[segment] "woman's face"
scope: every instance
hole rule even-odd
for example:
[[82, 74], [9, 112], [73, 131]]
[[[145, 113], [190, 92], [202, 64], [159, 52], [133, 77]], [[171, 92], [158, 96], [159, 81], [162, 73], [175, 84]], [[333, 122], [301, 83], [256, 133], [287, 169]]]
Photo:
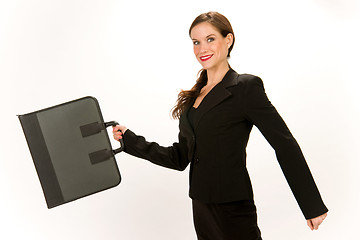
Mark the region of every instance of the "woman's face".
[[194, 53], [197, 59], [204, 69], [208, 70], [217, 68], [223, 66], [228, 66], [227, 59], [228, 50], [232, 43], [232, 34], [229, 34], [224, 38], [218, 30], [214, 26], [207, 22], [203, 22], [195, 26], [191, 31], [190, 36], [193, 41]]

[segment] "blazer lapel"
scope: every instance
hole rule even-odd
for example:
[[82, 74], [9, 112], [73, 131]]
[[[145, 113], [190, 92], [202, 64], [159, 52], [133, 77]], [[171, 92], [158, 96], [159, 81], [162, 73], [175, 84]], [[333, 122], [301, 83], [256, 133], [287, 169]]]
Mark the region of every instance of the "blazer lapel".
[[[196, 129], [200, 121], [204, 114], [223, 101], [232, 95], [230, 91], [227, 90], [227, 87], [235, 85], [237, 82], [237, 77], [238, 75], [234, 70], [230, 69], [225, 75], [222, 81], [220, 82], [206, 95], [197, 109], [197, 114], [195, 114], [194, 121], [194, 129]], [[189, 105], [193, 107], [193, 104]]]

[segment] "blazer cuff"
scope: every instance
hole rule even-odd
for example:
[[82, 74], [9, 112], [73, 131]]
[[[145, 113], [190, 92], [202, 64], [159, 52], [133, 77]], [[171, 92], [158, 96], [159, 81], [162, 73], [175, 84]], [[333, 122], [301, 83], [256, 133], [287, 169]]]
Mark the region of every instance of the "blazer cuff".
[[324, 204], [322, 207], [318, 209], [311, 212], [306, 212], [308, 213], [303, 212], [304, 215], [306, 220], [310, 220], [311, 219], [322, 215], [328, 212], [328, 210], [326, 206]]
[[123, 135], [124, 148], [124, 152], [128, 153], [128, 150], [132, 148], [130, 147], [133, 146], [135, 144], [136, 140], [136, 134], [129, 129], [127, 129]]

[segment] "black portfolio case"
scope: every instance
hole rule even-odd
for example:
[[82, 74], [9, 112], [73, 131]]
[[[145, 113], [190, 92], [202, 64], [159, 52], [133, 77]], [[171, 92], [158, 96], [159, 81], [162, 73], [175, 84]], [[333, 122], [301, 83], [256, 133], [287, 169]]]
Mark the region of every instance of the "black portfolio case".
[[80, 99], [58, 105], [38, 111], [18, 116], [22, 126], [33, 160], [44, 194], [48, 208], [54, 207], [77, 199], [118, 185], [122, 179], [114, 155], [123, 150], [123, 143], [119, 149], [113, 150], [109, 138], [106, 127], [119, 124], [116, 122], [104, 122], [98, 102], [94, 97], [85, 97]]

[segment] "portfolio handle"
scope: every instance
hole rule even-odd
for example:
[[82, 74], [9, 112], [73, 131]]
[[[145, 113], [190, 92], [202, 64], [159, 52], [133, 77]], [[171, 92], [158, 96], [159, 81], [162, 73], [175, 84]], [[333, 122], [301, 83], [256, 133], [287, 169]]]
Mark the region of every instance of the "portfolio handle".
[[[124, 147], [123, 139], [119, 139], [120, 144], [120, 148], [118, 148], [114, 150], [113, 151], [114, 156], [115, 154], [119, 153], [124, 150], [125, 146]], [[114, 126], [119, 125], [119, 123], [115, 121], [111, 121], [109, 122], [105, 122], [104, 124], [105, 128], [106, 128], [110, 126]]]
[[[89, 157], [92, 164], [96, 164], [105, 161], [124, 150], [125, 146], [123, 142], [123, 139], [120, 139], [120, 148], [113, 150], [104, 149], [97, 151], [89, 153]], [[96, 122], [80, 126], [80, 130], [83, 137], [86, 137], [94, 135], [99, 133], [103, 130], [106, 130], [106, 127], [119, 125], [119, 123], [115, 121], [112, 121], [108, 122], [102, 122], [100, 123]]]

